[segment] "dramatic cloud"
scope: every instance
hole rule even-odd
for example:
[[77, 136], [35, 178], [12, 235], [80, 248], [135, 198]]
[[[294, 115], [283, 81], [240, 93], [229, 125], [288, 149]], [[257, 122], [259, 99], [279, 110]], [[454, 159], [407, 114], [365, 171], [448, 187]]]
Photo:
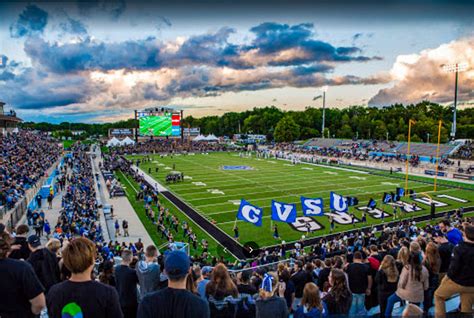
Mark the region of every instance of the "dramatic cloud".
[[419, 54], [405, 55], [399, 55], [390, 72], [392, 77], [396, 81], [393, 87], [380, 90], [376, 95], [369, 100], [369, 105], [375, 106], [384, 105], [389, 105], [395, 103], [416, 103], [423, 100], [428, 100], [443, 103], [453, 101], [454, 79], [454, 74], [444, 72], [443, 65], [459, 62], [465, 62], [470, 65], [470, 69], [466, 72], [460, 73], [459, 78], [458, 99], [461, 101], [469, 101], [474, 99], [474, 38], [471, 37], [451, 42], [432, 49], [423, 50]]
[[20, 38], [26, 36], [42, 33], [47, 24], [48, 20], [48, 13], [40, 8], [34, 5], [28, 5], [20, 15], [18, 19], [15, 23], [10, 26], [10, 35], [15, 38]]
[[66, 13], [64, 13], [66, 20], [60, 23], [59, 25], [63, 32], [75, 35], [87, 35], [87, 29], [85, 25], [80, 21], [72, 18]]
[[192, 36], [179, 43], [164, 43], [152, 36], [143, 40], [128, 41], [115, 43], [96, 42], [87, 37], [82, 41], [64, 44], [50, 43], [41, 38], [29, 38], [25, 44], [25, 51], [33, 62], [52, 72], [72, 72], [86, 70], [138, 69], [151, 70], [163, 67], [177, 67], [193, 65], [224, 66], [235, 68], [253, 68], [263, 66], [293, 66], [317, 63], [325, 63], [318, 65], [312, 65], [307, 69], [316, 72], [326, 72], [333, 68], [335, 63], [356, 61], [363, 62], [381, 58], [357, 55], [361, 50], [356, 47], [335, 47], [328, 43], [309, 39], [311, 24], [303, 24], [292, 27], [284, 24], [265, 23], [251, 29], [257, 36], [251, 45], [237, 45], [228, 42], [229, 36], [236, 30], [226, 27], [222, 28], [214, 33]]
[[[178, 98], [218, 96], [229, 92], [253, 91], [272, 88], [294, 87], [298, 88], [328, 85], [368, 85], [388, 82], [385, 76], [360, 77], [351, 75], [328, 77], [340, 63], [365, 62], [381, 58], [362, 55], [362, 50], [355, 46], [336, 46], [316, 39], [312, 24], [307, 23], [294, 25], [274, 23], [263, 23], [250, 29], [251, 38], [237, 44], [229, 40], [236, 30], [227, 26], [212, 32], [185, 37], [178, 37], [172, 41], [164, 41], [152, 36], [132, 40], [109, 42], [96, 40], [88, 31], [83, 22], [64, 13], [59, 19], [52, 18], [53, 30], [56, 25], [61, 32], [56, 41], [41, 34], [48, 21], [48, 13], [35, 6], [28, 6], [11, 29], [11, 36], [24, 38], [24, 52], [30, 60], [25, 66], [10, 64], [0, 71], [0, 90], [4, 101], [20, 109], [41, 109], [43, 113], [81, 114], [90, 112], [103, 113], [140, 108], [159, 102], [166, 103]], [[95, 14], [93, 9], [111, 12], [114, 18], [118, 18], [124, 8], [120, 3], [91, 2], [89, 8], [80, 3], [81, 14]], [[171, 25], [171, 21], [157, 15], [158, 27]]]
[[88, 17], [94, 15], [98, 15], [103, 16], [104, 13], [109, 16], [112, 20], [116, 20], [120, 18], [126, 9], [127, 5], [125, 0], [113, 1], [115, 0], [78, 0], [77, 4], [80, 14]]

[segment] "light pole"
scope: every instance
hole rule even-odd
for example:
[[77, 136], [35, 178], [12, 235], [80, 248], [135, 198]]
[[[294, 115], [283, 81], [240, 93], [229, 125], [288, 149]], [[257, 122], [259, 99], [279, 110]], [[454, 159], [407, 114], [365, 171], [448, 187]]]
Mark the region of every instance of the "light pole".
[[445, 72], [451, 73], [455, 72], [455, 87], [454, 98], [453, 119], [451, 133], [451, 137], [453, 141], [455, 139], [456, 131], [456, 127], [457, 97], [458, 77], [458, 73], [467, 70], [469, 64], [465, 63], [455, 63], [457, 64], [452, 64], [444, 65], [443, 68]]
[[[322, 126], [321, 133], [323, 138], [324, 138], [325, 120], [325, 95], [328, 89], [328, 86], [324, 86], [321, 88], [323, 92], [323, 107], [322, 122]], [[329, 139], [329, 136], [328, 137]]]
[[427, 143], [429, 143], [430, 133], [427, 133]]

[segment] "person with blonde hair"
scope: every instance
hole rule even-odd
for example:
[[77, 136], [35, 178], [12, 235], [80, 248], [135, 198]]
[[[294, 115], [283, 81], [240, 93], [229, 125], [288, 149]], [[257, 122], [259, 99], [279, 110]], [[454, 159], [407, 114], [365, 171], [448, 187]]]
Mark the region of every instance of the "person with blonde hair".
[[408, 265], [409, 257], [410, 254], [409, 250], [406, 246], [402, 246], [404, 247], [401, 247], [397, 255], [396, 265], [399, 273], [401, 271], [405, 265]]
[[429, 278], [429, 273], [425, 266], [422, 265], [420, 253], [412, 252], [411, 251], [409, 259], [409, 264], [404, 266], [401, 272], [396, 292], [389, 297], [387, 303], [387, 307], [385, 313], [385, 317], [391, 317], [392, 311], [394, 307], [395, 303], [403, 300], [412, 303], [419, 304], [423, 302], [424, 298], [424, 291], [428, 290], [429, 284], [428, 280]]
[[61, 243], [58, 239], [54, 238], [52, 238], [46, 243], [45, 247], [51, 251], [51, 252], [57, 256], [59, 256], [59, 252], [61, 248]]
[[427, 268], [429, 275], [429, 288], [425, 292], [424, 298], [423, 309], [427, 315], [430, 308], [433, 304], [434, 292], [439, 285], [439, 275], [441, 264], [441, 258], [439, 253], [437, 244], [430, 242], [426, 245], [426, 249], [423, 261], [423, 265]]
[[313, 283], [307, 283], [303, 291], [303, 295], [301, 303], [294, 315], [294, 318], [322, 318], [328, 316], [328, 311], [325, 304], [321, 299], [319, 288]]
[[259, 296], [256, 302], [256, 318], [265, 318], [269, 317], [274, 318], [287, 318], [289, 314], [288, 311], [287, 304], [284, 298], [279, 297], [276, 295], [276, 291], [279, 285], [277, 276], [273, 273], [265, 273], [263, 277], [259, 292]]
[[375, 277], [375, 282], [378, 289], [378, 293], [377, 294], [380, 307], [380, 312], [382, 316], [386, 309], [387, 305], [387, 301], [390, 295], [396, 292], [399, 275], [395, 259], [390, 255], [386, 255], [383, 259], [381, 263], [380, 268]]

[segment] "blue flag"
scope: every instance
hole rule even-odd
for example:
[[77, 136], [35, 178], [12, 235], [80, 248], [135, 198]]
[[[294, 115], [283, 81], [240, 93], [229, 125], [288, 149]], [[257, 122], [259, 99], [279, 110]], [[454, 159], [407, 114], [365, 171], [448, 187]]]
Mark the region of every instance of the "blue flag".
[[382, 202], [386, 204], [392, 201], [392, 195], [389, 193], [384, 193]]
[[321, 198], [308, 198], [301, 196], [301, 203], [303, 211], [304, 216], [320, 216], [324, 215], [323, 203], [323, 199]]
[[347, 212], [348, 208], [348, 206], [347, 199], [342, 196], [337, 194], [333, 192], [330, 192], [330, 209], [335, 211], [338, 212]]
[[376, 201], [372, 198], [370, 198], [370, 199], [367, 206], [368, 207], [372, 209], [375, 209], [377, 204]]
[[348, 205], [349, 206], [353, 206], [358, 205], [359, 201], [358, 202], [358, 198], [354, 197], [346, 197], [346, 198]]
[[241, 202], [237, 215], [237, 219], [245, 221], [253, 224], [257, 226], [262, 226], [263, 209], [253, 205], [246, 201], [247, 200], [242, 199]]
[[398, 187], [397, 186], [396, 192], [399, 197], [403, 197], [405, 195], [405, 191], [404, 188]]
[[271, 215], [272, 220], [277, 221], [289, 223], [292, 223], [296, 221], [297, 212], [296, 205], [294, 204], [290, 204], [279, 202], [272, 200], [272, 217]]

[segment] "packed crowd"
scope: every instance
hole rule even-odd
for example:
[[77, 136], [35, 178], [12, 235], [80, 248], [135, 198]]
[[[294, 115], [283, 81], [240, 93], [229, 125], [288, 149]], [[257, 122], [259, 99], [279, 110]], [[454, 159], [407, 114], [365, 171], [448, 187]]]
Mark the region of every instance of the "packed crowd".
[[116, 147], [115, 146], [114, 151], [119, 154], [149, 153], [174, 153], [197, 152], [222, 151], [227, 150], [227, 145], [218, 143], [206, 142], [192, 142], [182, 141], [179, 139], [156, 139], [154, 140], [149, 140], [131, 145], [127, 145]]
[[0, 135], [0, 142], [2, 154], [0, 169], [0, 207], [5, 206], [10, 209], [25, 195], [25, 191], [36, 184], [40, 178], [44, 176], [46, 172], [58, 159], [60, 155], [60, 148], [51, 138], [46, 135], [39, 132], [32, 132], [25, 130], [21, 130], [17, 133], [12, 133], [4, 135]]
[[473, 159], [474, 149], [474, 141], [466, 140], [463, 145], [459, 147], [457, 151], [454, 155], [455, 158], [466, 159]]
[[[130, 163], [125, 160], [115, 153], [111, 154], [102, 154], [103, 161], [102, 165], [110, 170], [120, 169], [135, 180], [139, 185], [136, 197], [144, 206], [146, 216], [155, 227], [157, 232], [162, 240], [168, 243], [168, 247], [172, 249], [175, 242], [188, 242], [193, 261], [200, 262], [208, 261], [212, 264], [216, 264], [220, 259], [210, 254], [208, 241], [204, 239], [199, 240], [197, 235], [186, 221], [182, 221], [176, 216], [171, 213], [168, 208], [161, 204], [158, 191], [149, 184], [140, 173], [130, 168]], [[143, 157], [141, 162], [151, 161], [152, 157]]]
[[[407, 220], [392, 228], [387, 227], [378, 235], [373, 232], [362, 232], [349, 236], [342, 234], [330, 240], [323, 239], [316, 245], [304, 247], [298, 244], [293, 250], [264, 251], [253, 261], [231, 265], [214, 259], [190, 257], [182, 251], [167, 251], [162, 256], [154, 245], [144, 247], [140, 240], [134, 244], [97, 244], [96, 237], [83, 233], [72, 238], [53, 238], [43, 247], [38, 236], [28, 234], [28, 225], [19, 225], [13, 236], [0, 227], [0, 280], [16, 289], [0, 289], [0, 314], [4, 317], [32, 317], [46, 307], [49, 317], [59, 317], [81, 311], [84, 317], [287, 317], [291, 313], [295, 317], [331, 317], [366, 316], [369, 312], [390, 318], [397, 303], [404, 308], [403, 317], [423, 317], [432, 314], [429, 310], [434, 303], [436, 317], [445, 317], [445, 301], [459, 293], [461, 301], [459, 311], [471, 318], [474, 301], [474, 274], [471, 269], [474, 259], [474, 223], [458, 214], [450, 218], [455, 221], [442, 220], [436, 226], [428, 225], [421, 227]], [[379, 310], [370, 310], [378, 306]]]

